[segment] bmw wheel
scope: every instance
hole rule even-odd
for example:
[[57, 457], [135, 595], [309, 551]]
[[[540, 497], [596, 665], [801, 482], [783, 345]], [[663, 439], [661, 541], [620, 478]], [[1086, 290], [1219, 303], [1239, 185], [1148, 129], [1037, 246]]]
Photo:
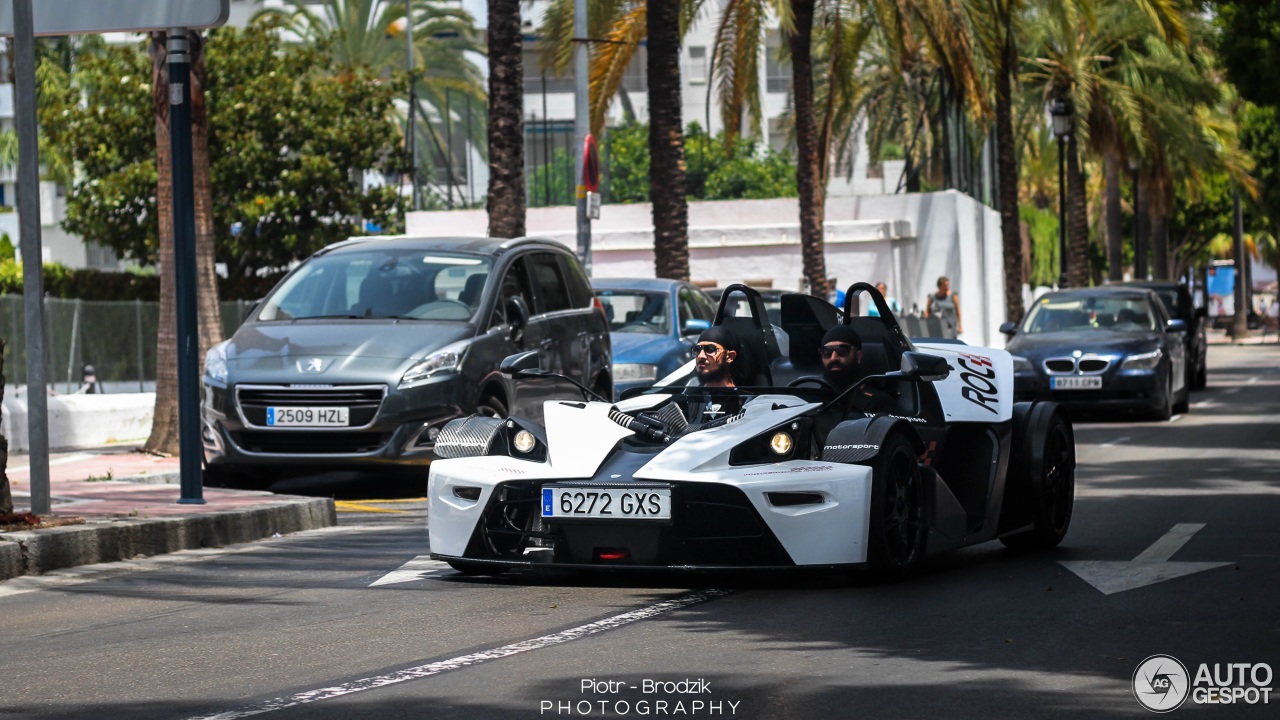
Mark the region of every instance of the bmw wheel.
[[483, 416], [504, 419], [508, 416], [508, 411], [505, 405], [500, 399], [490, 393], [479, 401], [476, 408], [476, 413]]
[[918, 454], [909, 439], [901, 434], [895, 433], [886, 439], [873, 465], [873, 471], [868, 556], [871, 567], [878, 573], [891, 577], [904, 575], [924, 556], [928, 530], [926, 520], [924, 482], [918, 464]]

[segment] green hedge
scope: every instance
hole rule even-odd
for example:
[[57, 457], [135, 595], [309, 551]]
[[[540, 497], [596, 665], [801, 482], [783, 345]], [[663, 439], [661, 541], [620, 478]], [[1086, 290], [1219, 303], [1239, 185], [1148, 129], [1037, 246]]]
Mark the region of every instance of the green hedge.
[[[43, 276], [44, 292], [47, 297], [96, 301], [117, 301], [128, 300], [159, 301], [159, 276], [152, 272], [124, 272], [89, 269], [72, 269], [56, 263], [45, 263]], [[223, 301], [236, 300], [255, 300], [264, 296], [282, 278], [283, 272], [264, 278], [219, 279], [219, 299]], [[22, 266], [10, 259], [0, 261], [0, 294], [22, 295], [23, 290]]]

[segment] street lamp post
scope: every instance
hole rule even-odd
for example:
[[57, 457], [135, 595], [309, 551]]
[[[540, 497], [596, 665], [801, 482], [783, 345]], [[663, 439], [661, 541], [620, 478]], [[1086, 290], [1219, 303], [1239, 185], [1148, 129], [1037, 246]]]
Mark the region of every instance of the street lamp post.
[[1133, 276], [1135, 280], [1147, 280], [1148, 254], [1143, 233], [1143, 217], [1140, 201], [1140, 180], [1139, 173], [1141, 166], [1140, 161], [1136, 158], [1131, 158], [1128, 163], [1132, 173], [1133, 191], [1134, 237], [1134, 272]]
[[1064, 288], [1068, 286], [1067, 235], [1067, 222], [1066, 218], [1067, 190], [1065, 174], [1066, 142], [1072, 131], [1073, 121], [1073, 109], [1070, 101], [1063, 98], [1054, 98], [1049, 105], [1053, 131], [1058, 143], [1059, 179], [1059, 249], [1060, 271], [1058, 282], [1058, 288]]

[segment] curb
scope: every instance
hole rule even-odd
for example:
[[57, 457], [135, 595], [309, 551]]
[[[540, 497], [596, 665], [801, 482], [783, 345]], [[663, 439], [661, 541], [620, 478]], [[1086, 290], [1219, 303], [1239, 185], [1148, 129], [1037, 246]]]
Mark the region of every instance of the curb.
[[152, 520], [127, 519], [96, 522], [88, 524], [0, 534], [0, 581], [23, 575], [35, 575], [76, 566], [118, 561], [191, 549], [216, 547], [253, 541], [269, 537], [337, 525], [336, 509], [332, 498], [307, 498], [277, 502], [258, 507]]

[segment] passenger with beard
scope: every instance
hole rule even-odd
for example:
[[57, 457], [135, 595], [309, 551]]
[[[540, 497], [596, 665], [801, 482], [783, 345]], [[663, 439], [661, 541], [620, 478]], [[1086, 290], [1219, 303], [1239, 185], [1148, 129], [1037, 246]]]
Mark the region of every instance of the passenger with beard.
[[[824, 368], [824, 375], [841, 393], [851, 387], [862, 378], [862, 343], [860, 335], [851, 327], [840, 324], [833, 327], [824, 335], [820, 352]], [[852, 402], [853, 407], [867, 414], [877, 414], [887, 409], [893, 401], [892, 396], [880, 388], [870, 384], [864, 384], [858, 388]]]
[[741, 367], [742, 360], [737, 336], [719, 325], [703, 331], [694, 346], [697, 387], [713, 389], [693, 394], [686, 415], [692, 425], [702, 425], [734, 415], [741, 410], [742, 398], [733, 390], [718, 392], [714, 388], [736, 388], [734, 375]]

